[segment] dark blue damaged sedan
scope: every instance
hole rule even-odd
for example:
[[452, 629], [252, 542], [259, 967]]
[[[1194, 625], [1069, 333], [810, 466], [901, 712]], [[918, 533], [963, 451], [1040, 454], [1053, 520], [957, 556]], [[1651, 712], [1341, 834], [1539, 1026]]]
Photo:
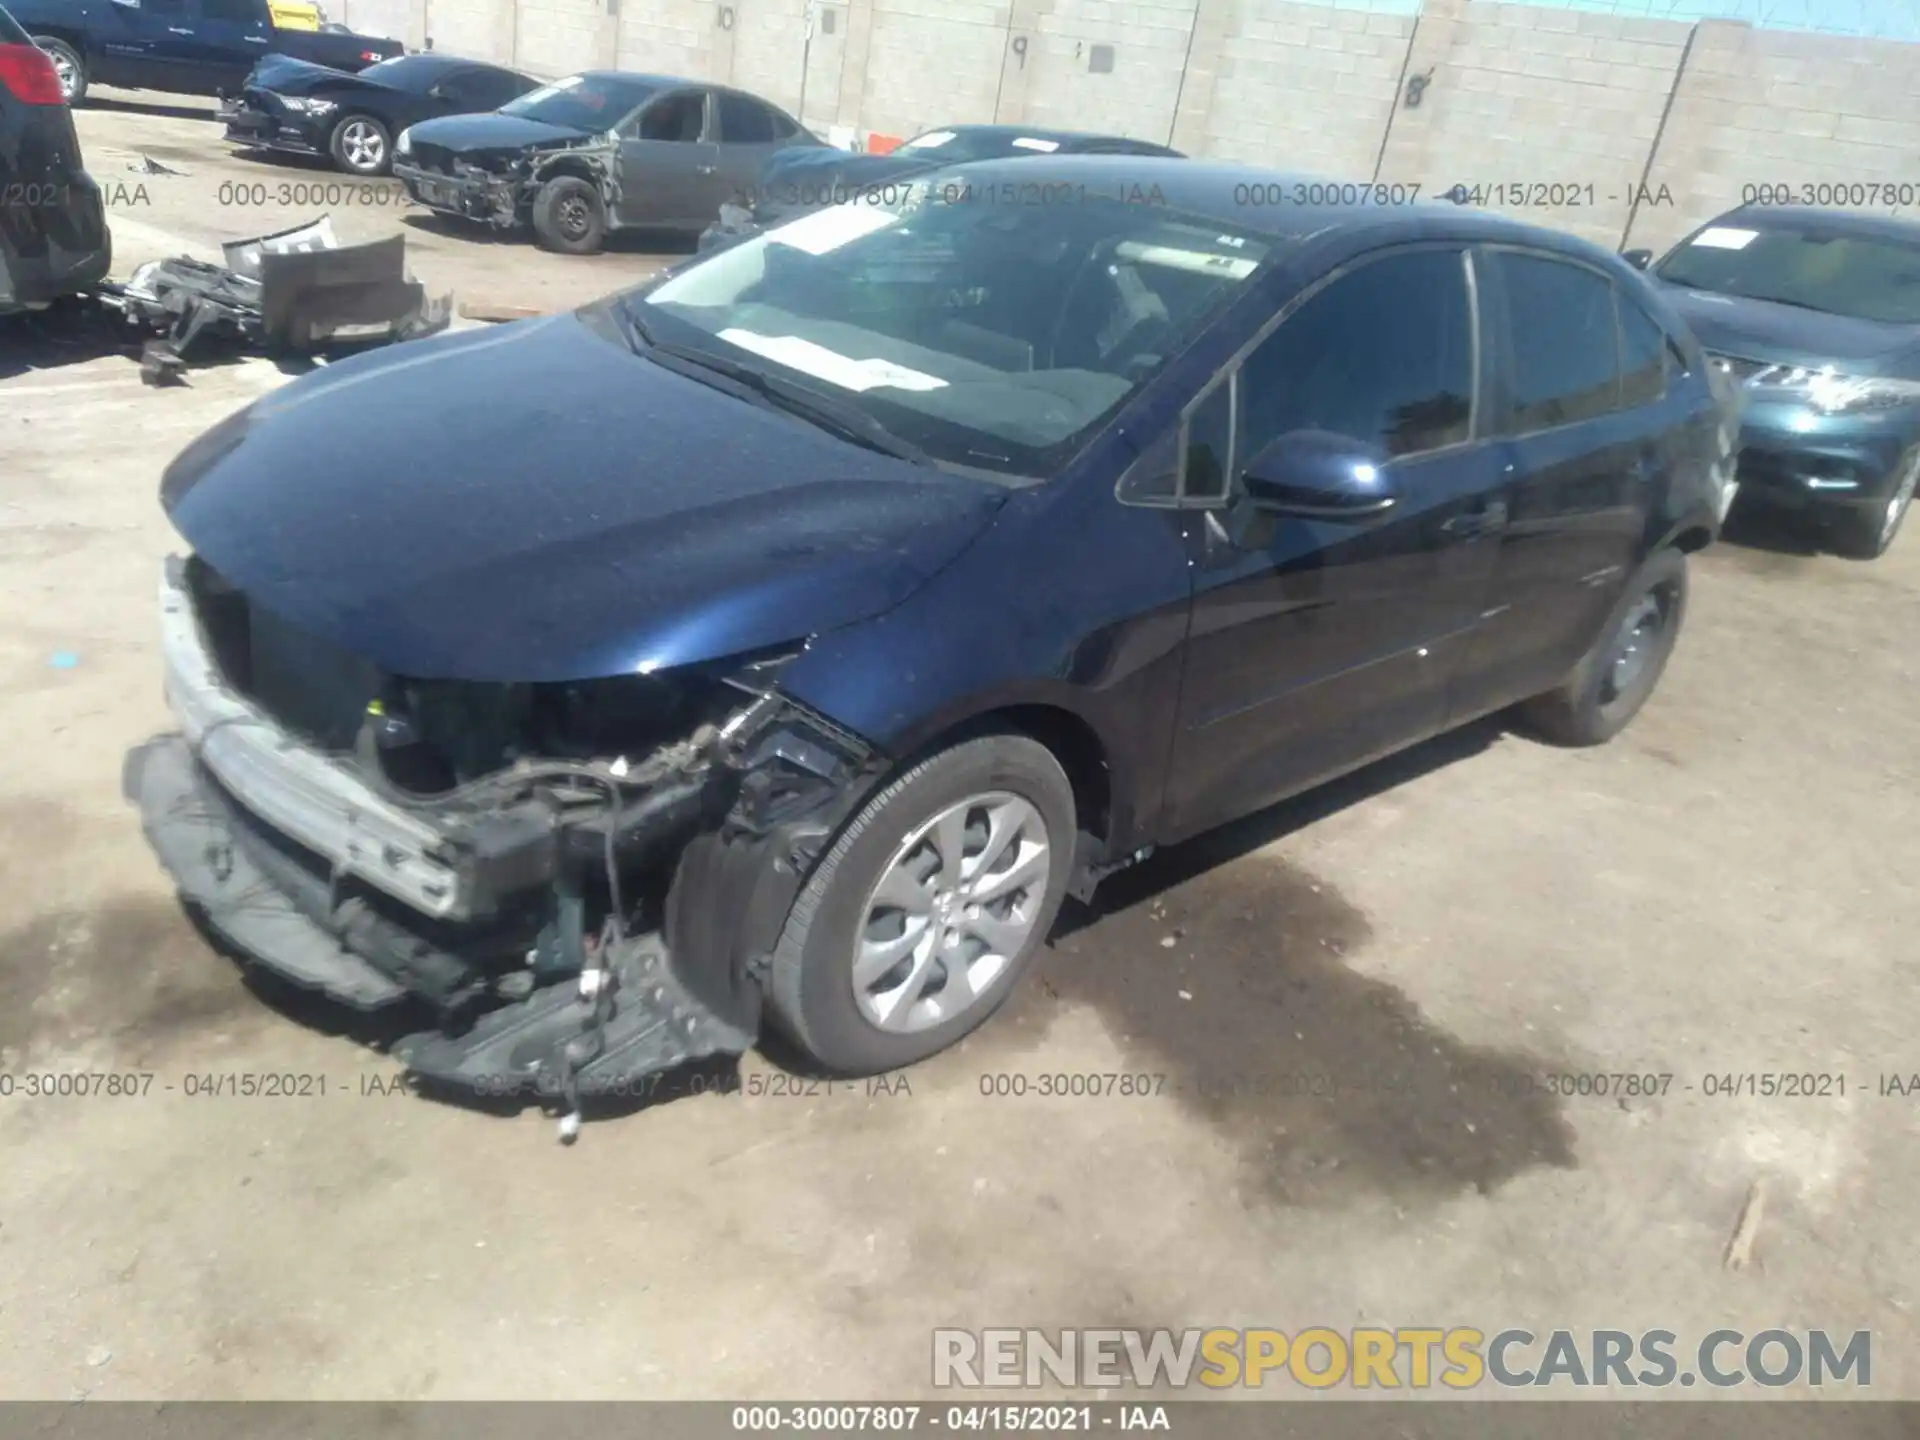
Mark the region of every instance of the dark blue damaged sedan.
[[[1487, 713], [1515, 706], [1551, 741], [1595, 745], [1626, 726], [1654, 690], [1685, 618], [1689, 555], [1717, 538], [1739, 416], [1675, 309], [1630, 264], [1570, 237], [1455, 208], [1253, 209], [1233, 202], [1265, 173], [1191, 161], [1041, 156], [960, 168], [888, 205], [843, 205], [813, 213], [577, 312], [368, 353], [294, 382], [205, 434], [166, 469], [161, 498], [185, 545], [160, 582], [167, 689], [180, 727], [130, 756], [126, 786], [186, 900], [257, 965], [356, 1006], [412, 1005], [422, 1019], [397, 1052], [421, 1079], [491, 1094], [531, 1089], [576, 1104], [698, 1057], [746, 1050], [770, 1022], [830, 1071], [876, 1073], [929, 1057], [985, 1021], [1021, 980], [1065, 899], [1147, 854]], [[1003, 181], [1047, 186], [1048, 204], [989, 204]]]

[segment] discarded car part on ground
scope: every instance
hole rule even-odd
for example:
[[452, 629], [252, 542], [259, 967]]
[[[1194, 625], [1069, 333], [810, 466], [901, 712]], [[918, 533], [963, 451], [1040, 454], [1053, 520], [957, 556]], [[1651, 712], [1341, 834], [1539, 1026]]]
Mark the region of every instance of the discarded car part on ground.
[[341, 246], [327, 216], [312, 224], [223, 246], [224, 266], [182, 257], [141, 265], [125, 284], [101, 286], [101, 300], [153, 335], [143, 349], [142, 377], [155, 385], [176, 379], [209, 344], [241, 345], [280, 355], [311, 353], [332, 344], [399, 341], [439, 332], [452, 322], [452, 296], [429, 300], [422, 285], [406, 277], [403, 235], [355, 246]]
[[546, 313], [536, 307], [491, 304], [483, 302], [464, 302], [459, 306], [458, 313], [462, 318], [487, 323], [506, 323], [517, 320], [533, 318]]
[[[767, 1020], [823, 1071], [876, 1075], [931, 1057], [987, 1021], [1032, 965], [1063, 900], [1124, 863], [1515, 704], [1550, 739], [1593, 746], [1620, 732], [1654, 692], [1685, 622], [1689, 554], [1716, 538], [1732, 412], [1690, 332], [1644, 276], [1576, 237], [1452, 207], [1313, 209], [1262, 218], [1234, 196], [1294, 177], [1172, 160], [1056, 155], [954, 170], [961, 184], [1058, 184], [1084, 201], [982, 211], [927, 188], [902, 207], [833, 206], [593, 305], [308, 374], [209, 429], [165, 470], [160, 501], [193, 556], [172, 566], [160, 592], [167, 693], [181, 731], [128, 773], [146, 828], [179, 889], [261, 965], [361, 1004], [398, 990], [435, 1016], [400, 1052], [417, 1077], [474, 1091], [546, 1090], [567, 1112], [595, 1089], [629, 1094], [678, 1060], [740, 1049]], [[1163, 188], [1168, 203], [1142, 206], [1114, 193], [1118, 179]]]

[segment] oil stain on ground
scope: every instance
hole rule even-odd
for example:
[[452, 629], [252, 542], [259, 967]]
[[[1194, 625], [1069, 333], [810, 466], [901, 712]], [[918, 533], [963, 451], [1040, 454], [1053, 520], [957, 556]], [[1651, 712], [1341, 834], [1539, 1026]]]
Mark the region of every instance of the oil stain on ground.
[[267, 1016], [230, 963], [211, 951], [175, 901], [157, 896], [119, 899], [93, 909], [49, 912], [0, 935], [0, 1051], [56, 1050], [102, 1039], [111, 1040], [127, 1062], [138, 1064], [210, 1030], [234, 1030], [263, 1023]]
[[[1355, 972], [1348, 960], [1373, 940], [1368, 920], [1331, 887], [1294, 867], [1260, 853], [1221, 858], [1233, 838], [1191, 845], [1115, 878], [1101, 890], [1098, 913], [1057, 927], [1054, 944], [992, 1032], [998, 1044], [1037, 1046], [1062, 1007], [1092, 1006], [1129, 1054], [1129, 1066], [1163, 1079], [1167, 1097], [1203, 1117], [1237, 1148], [1262, 1192], [1285, 1204], [1333, 1204], [1363, 1188], [1409, 1201], [1493, 1188], [1531, 1167], [1573, 1167], [1573, 1133], [1554, 1100], [1529, 1082], [1545, 1066], [1523, 1053], [1467, 1045], [1431, 1024], [1399, 989]], [[1028, 1053], [1019, 1068], [1042, 1070]]]

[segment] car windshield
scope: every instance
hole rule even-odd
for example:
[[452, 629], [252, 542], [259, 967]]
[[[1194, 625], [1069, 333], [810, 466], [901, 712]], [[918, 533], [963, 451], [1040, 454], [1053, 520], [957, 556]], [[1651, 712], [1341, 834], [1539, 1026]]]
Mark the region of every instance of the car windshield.
[[643, 82], [619, 77], [575, 75], [530, 92], [504, 105], [499, 112], [595, 134], [610, 128], [647, 100], [655, 88]]
[[397, 57], [379, 62], [359, 72], [363, 79], [402, 89], [423, 92], [440, 78], [450, 73], [454, 67], [443, 57], [424, 54]]
[[1028, 154], [1051, 153], [1061, 148], [1059, 140], [1042, 135], [1026, 135], [1017, 131], [961, 128], [926, 132], [903, 143], [899, 148], [902, 153], [915, 154], [947, 164], [956, 164]]
[[1857, 319], [1903, 324], [1920, 323], [1920, 246], [1886, 238], [1841, 234], [1815, 227], [1730, 224], [1709, 226], [1666, 257], [1655, 270], [1661, 280], [1684, 287], [1785, 304]]
[[1114, 410], [1145, 383], [1245, 286], [1268, 252], [1250, 233], [1165, 208], [1088, 195], [1049, 205], [996, 207], [953, 198], [951, 188], [922, 183], [898, 207], [844, 204], [813, 213], [727, 249], [621, 301], [653, 342], [706, 353], [821, 393], [936, 462], [1014, 477], [1042, 477], [1056, 472]]

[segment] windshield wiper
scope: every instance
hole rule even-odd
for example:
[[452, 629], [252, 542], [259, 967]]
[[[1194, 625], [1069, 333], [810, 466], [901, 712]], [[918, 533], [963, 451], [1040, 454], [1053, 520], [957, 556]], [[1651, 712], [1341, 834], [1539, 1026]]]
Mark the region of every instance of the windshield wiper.
[[677, 369], [689, 367], [723, 377], [753, 392], [768, 404], [832, 432], [853, 443], [909, 462], [938, 468], [938, 463], [925, 451], [898, 436], [864, 412], [732, 358], [689, 347], [652, 340], [643, 320], [629, 312], [626, 324], [646, 342], [645, 354]]

